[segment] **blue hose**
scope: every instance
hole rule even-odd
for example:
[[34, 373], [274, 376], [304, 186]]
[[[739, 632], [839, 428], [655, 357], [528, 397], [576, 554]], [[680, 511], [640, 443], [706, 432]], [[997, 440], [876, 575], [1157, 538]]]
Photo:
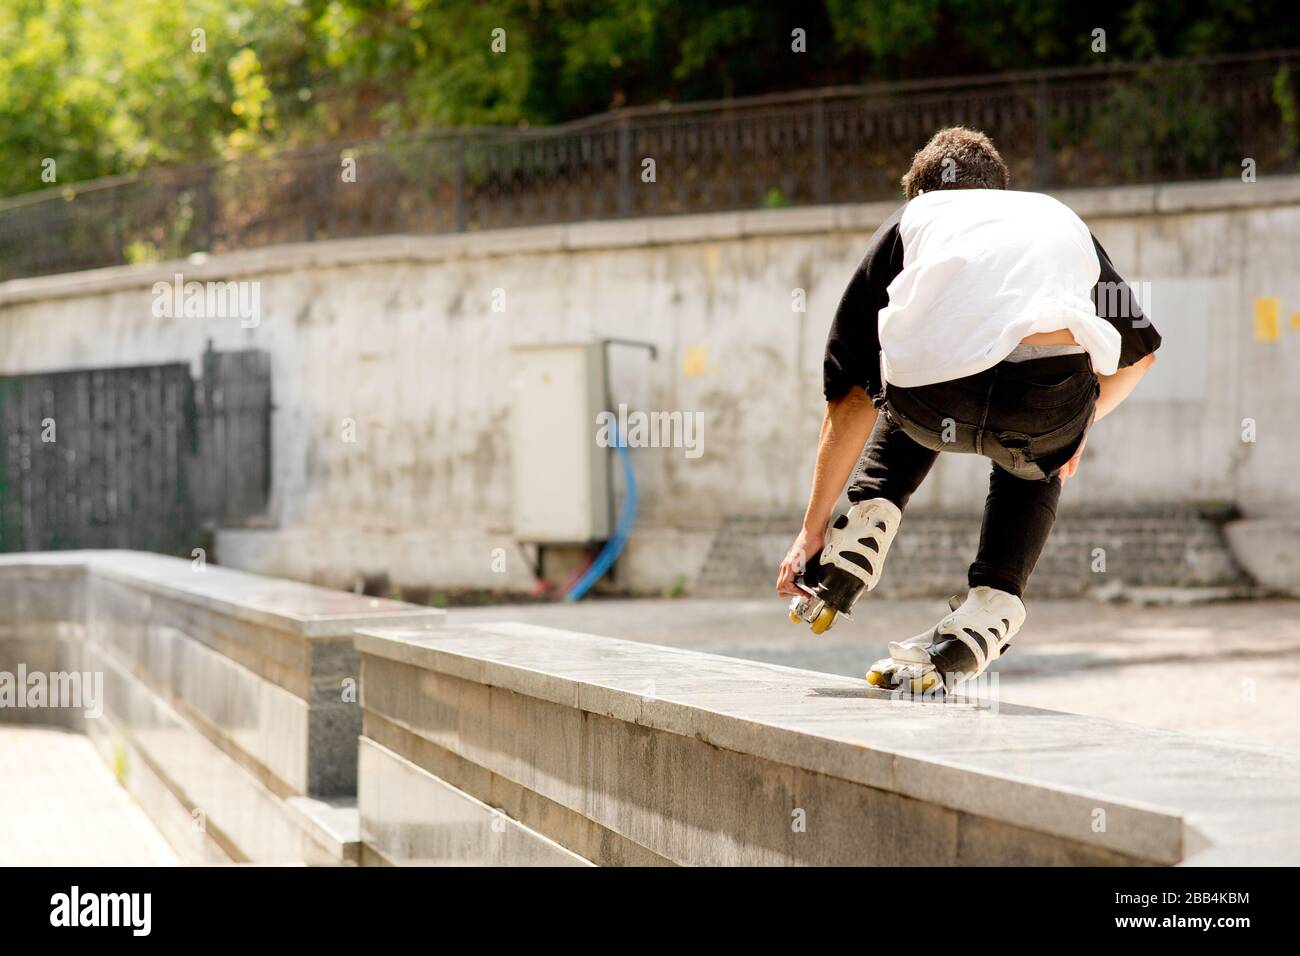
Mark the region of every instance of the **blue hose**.
[[628, 450], [625, 443], [615, 424], [614, 429], [615, 445], [622, 462], [626, 488], [624, 497], [616, 523], [613, 535], [605, 544], [589, 568], [564, 596], [565, 601], [578, 601], [605, 575], [625, 546], [635, 522], [637, 510], [637, 487]]

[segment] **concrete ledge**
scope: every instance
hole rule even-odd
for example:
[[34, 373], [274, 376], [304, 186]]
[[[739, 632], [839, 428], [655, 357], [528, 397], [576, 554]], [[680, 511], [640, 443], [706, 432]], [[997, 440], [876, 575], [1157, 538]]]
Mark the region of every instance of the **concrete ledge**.
[[[228, 280], [306, 268], [323, 268], [384, 262], [434, 263], [524, 254], [543, 254], [580, 250], [646, 247], [670, 243], [709, 242], [755, 237], [821, 233], [873, 231], [900, 203], [893, 201], [584, 222], [427, 236], [399, 235], [285, 244], [158, 263], [109, 267], [55, 275], [10, 280], [0, 284], [0, 307], [24, 302], [150, 289], [156, 281], [171, 283], [178, 272], [193, 281]], [[1083, 217], [1102, 218], [1300, 204], [1300, 176], [1267, 178], [1248, 185], [1237, 179], [1058, 191], [1053, 193]]]
[[243, 862], [328, 865], [346, 862], [287, 806], [286, 802], [198, 732], [163, 701], [103, 660], [91, 664], [104, 668], [114, 707], [114, 716], [87, 722], [87, 732], [130, 792], [134, 795], [183, 859], [195, 862]]
[[179, 862], [188, 865], [224, 865], [243, 860], [242, 856], [231, 856], [227, 843], [201, 826], [192, 806], [185, 803], [175, 784], [161, 776], [156, 769], [124, 735], [116, 732], [108, 719], [97, 721], [87, 727], [87, 736], [116, 776], [119, 784], [130, 793], [175, 852]]
[[[1284, 863], [1300, 859], [1300, 836], [1291, 825], [1300, 798], [1300, 757], [1083, 717], [1009, 706], [897, 702], [860, 681], [670, 648], [506, 623], [443, 629], [435, 634], [365, 629], [356, 638], [363, 660], [364, 742], [387, 726], [385, 745], [437, 775], [449, 754], [468, 765], [459, 785], [470, 790], [495, 775], [674, 863], [714, 863]], [[812, 823], [792, 836], [790, 815], [802, 810]], [[363, 778], [359, 812], [369, 814]]]
[[353, 798], [322, 800], [304, 796], [287, 798], [283, 804], [298, 824], [319, 845], [325, 848], [331, 860], [352, 865], [359, 865], [361, 861], [361, 847], [356, 802]]
[[390, 865], [489, 866], [589, 866], [586, 860], [433, 775], [377, 743], [363, 738], [360, 743], [361, 782], [364, 789], [359, 795], [359, 805], [366, 808], [359, 821], [368, 856], [374, 854]]
[[[156, 594], [179, 597], [188, 604], [203, 607], [251, 624], [288, 631], [308, 638], [347, 637], [357, 627], [381, 617], [396, 624], [409, 621], [414, 624], [437, 623], [445, 612], [380, 598], [352, 594], [288, 580], [259, 576], [210, 564], [196, 570], [192, 562], [144, 552], [118, 551], [114, 552], [68, 552], [71, 561], [78, 557], [100, 577], [127, 582], [137, 589]], [[64, 560], [63, 553], [28, 556], [24, 564], [29, 567], [39, 561]]]
[[1224, 531], [1234, 557], [1263, 588], [1300, 598], [1300, 517], [1276, 517], [1237, 520], [1226, 525]]
[[0, 709], [0, 720], [54, 723], [88, 732], [110, 758], [141, 769], [128, 778], [133, 790], [162, 820], [200, 809], [216, 841], [190, 836], [184, 823], [169, 827], [185, 859], [227, 858], [263, 862], [358, 862], [355, 807], [357, 742], [363, 720], [357, 696], [361, 666], [350, 636], [358, 624], [400, 623], [417, 629], [440, 626], [445, 612], [208, 566], [199, 571], [190, 561], [137, 552], [89, 551], [0, 555], [0, 671], [89, 674], [103, 679], [102, 716], [65, 706]]
[[[183, 858], [190, 861], [572, 865], [939, 864], [973, 865], [1292, 864], [1300, 860], [1300, 756], [1049, 711], [960, 700], [950, 703], [898, 702], [856, 680], [683, 650], [512, 623], [447, 627], [440, 614], [383, 604], [228, 571], [190, 587], [174, 559], [90, 551], [79, 555], [21, 555], [0, 557], [0, 600], [24, 610], [0, 634], [0, 670], [19, 660], [41, 670], [76, 669], [104, 675], [104, 714], [77, 718], [119, 776], [156, 819]], [[302, 626], [342, 627], [369, 612], [377, 626], [358, 629], [352, 664], [312, 656], [318, 646], [335, 655], [349, 639], [323, 631], [306, 638]], [[355, 664], [361, 697], [349, 716], [315, 690]], [[313, 780], [337, 781], [338, 767], [355, 767], [360, 732], [356, 801], [312, 791]], [[0, 709], [0, 719], [41, 717]]]

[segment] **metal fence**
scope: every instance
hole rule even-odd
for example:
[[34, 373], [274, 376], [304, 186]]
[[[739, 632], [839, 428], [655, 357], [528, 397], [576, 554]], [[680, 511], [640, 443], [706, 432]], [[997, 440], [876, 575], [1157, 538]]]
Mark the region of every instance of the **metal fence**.
[[964, 124], [987, 131], [1004, 154], [1018, 188], [1097, 186], [1239, 175], [1245, 159], [1255, 160], [1258, 175], [1296, 171], [1299, 50], [1106, 68], [1045, 71], [824, 90], [658, 108], [626, 109], [559, 126], [533, 129], [466, 128], [375, 142], [301, 150], [266, 159], [169, 169], [82, 184], [0, 202], [0, 279], [300, 241], [400, 233], [428, 234], [586, 220], [898, 198], [898, 180], [916, 149], [942, 125]]
[[230, 527], [262, 519], [267, 509], [271, 482], [271, 415], [272, 407], [270, 353], [260, 350], [215, 351], [209, 346], [202, 359], [202, 377], [194, 383], [198, 429], [192, 482], [200, 518], [206, 524]]
[[0, 552], [98, 548], [135, 548], [187, 555], [204, 541], [204, 528], [255, 518], [266, 510], [270, 478], [270, 392], [268, 355], [260, 351], [208, 352], [204, 357], [204, 377], [196, 383], [185, 364], [65, 371], [0, 377]]

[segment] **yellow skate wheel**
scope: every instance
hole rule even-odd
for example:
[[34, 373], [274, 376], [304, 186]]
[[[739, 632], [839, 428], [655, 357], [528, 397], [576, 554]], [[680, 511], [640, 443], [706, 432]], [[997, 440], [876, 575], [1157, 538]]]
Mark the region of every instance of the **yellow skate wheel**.
[[865, 678], [868, 683], [873, 686], [879, 686], [882, 682], [884, 678], [880, 671], [868, 671]]
[[919, 677], [914, 677], [911, 681], [912, 693], [926, 693], [938, 683], [938, 675], [934, 673], [930, 673]]
[[793, 622], [797, 624], [802, 623], [802, 620], [798, 614], [791, 610], [788, 614], [789, 619]]
[[825, 607], [820, 610], [815, 618], [811, 623], [811, 629], [814, 634], [822, 634], [830, 628], [836, 617], [836, 612], [833, 608]]

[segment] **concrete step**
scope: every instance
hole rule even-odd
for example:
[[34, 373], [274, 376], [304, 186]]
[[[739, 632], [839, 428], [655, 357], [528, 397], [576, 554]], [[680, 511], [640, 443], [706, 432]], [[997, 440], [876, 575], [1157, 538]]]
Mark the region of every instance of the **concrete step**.
[[[687, 864], [869, 863], [874, 864], [1294, 864], [1300, 861], [1300, 754], [1231, 744], [1072, 714], [960, 698], [941, 703], [896, 700], [861, 681], [773, 665], [516, 623], [455, 626], [438, 631], [362, 630], [356, 640], [363, 659], [364, 736], [444, 782], [498, 808], [539, 834], [596, 863], [657, 861]], [[390, 824], [384, 808], [368, 805], [361, 780], [362, 835]]]
[[[1189, 506], [1140, 511], [1062, 511], [1035, 572], [1031, 586], [1036, 597], [1073, 597], [1138, 588], [1219, 589], [1238, 592], [1252, 583], [1234, 558], [1217, 519]], [[911, 597], [950, 594], [962, 587], [979, 542], [980, 516], [976, 514], [939, 514], [909, 511], [891, 550], [887, 569], [876, 592], [880, 597]], [[732, 516], [721, 524], [693, 592], [700, 595], [740, 595], [769, 591], [779, 564], [799, 527], [799, 514]]]

